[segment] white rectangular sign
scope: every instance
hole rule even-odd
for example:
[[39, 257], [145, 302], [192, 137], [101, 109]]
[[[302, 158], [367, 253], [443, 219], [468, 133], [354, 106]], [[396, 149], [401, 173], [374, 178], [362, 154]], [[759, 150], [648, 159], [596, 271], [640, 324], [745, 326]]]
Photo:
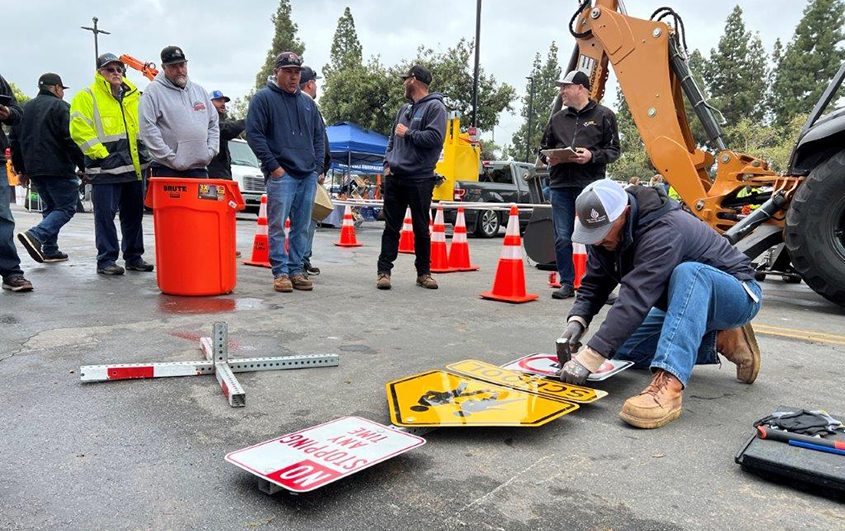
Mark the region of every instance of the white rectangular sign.
[[[505, 369], [514, 370], [542, 376], [550, 376], [555, 377], [558, 373], [560, 369], [559, 361], [556, 355], [551, 354], [534, 353], [501, 366]], [[606, 360], [599, 369], [587, 378], [587, 381], [602, 381], [615, 375], [633, 365], [632, 361], [612, 360]]]
[[308, 492], [425, 444], [424, 438], [390, 428], [360, 417], [350, 416], [341, 418], [267, 441], [227, 454], [225, 460], [247, 471], [288, 490], [296, 492]]

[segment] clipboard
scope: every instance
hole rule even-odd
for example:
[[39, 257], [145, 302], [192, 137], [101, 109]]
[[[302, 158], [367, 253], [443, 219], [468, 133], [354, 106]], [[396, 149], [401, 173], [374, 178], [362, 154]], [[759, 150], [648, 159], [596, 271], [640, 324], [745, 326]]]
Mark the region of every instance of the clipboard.
[[541, 150], [541, 153], [547, 157], [554, 155], [559, 156], [563, 158], [562, 163], [566, 163], [573, 162], [579, 155], [577, 151], [570, 147], [566, 147], [564, 148], [557, 148], [553, 149]]

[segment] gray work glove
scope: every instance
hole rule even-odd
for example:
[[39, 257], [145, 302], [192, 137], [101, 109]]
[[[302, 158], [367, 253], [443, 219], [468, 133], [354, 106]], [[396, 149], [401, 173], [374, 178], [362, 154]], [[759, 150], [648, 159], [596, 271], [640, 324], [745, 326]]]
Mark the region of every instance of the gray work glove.
[[556, 341], [556, 351], [560, 366], [563, 367], [571, 358], [573, 353], [577, 352], [581, 346], [580, 340], [585, 330], [584, 326], [576, 320], [570, 320], [560, 337]]
[[572, 359], [564, 364], [563, 364], [558, 376], [561, 381], [567, 383], [577, 385], [582, 385], [586, 382], [588, 377], [591, 373], [591, 371], [582, 365], [575, 359]]

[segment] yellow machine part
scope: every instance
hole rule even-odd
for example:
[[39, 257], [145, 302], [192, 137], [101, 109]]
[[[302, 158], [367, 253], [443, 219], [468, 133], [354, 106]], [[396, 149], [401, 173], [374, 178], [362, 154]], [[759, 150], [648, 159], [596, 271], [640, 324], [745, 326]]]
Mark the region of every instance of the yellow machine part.
[[456, 181], [478, 181], [481, 147], [476, 143], [472, 142], [468, 133], [461, 133], [460, 126], [460, 118], [452, 117], [448, 120], [446, 134], [440, 159], [436, 166], [435, 171], [446, 178], [445, 182], [434, 188], [433, 201], [450, 201], [454, 199], [454, 187]]

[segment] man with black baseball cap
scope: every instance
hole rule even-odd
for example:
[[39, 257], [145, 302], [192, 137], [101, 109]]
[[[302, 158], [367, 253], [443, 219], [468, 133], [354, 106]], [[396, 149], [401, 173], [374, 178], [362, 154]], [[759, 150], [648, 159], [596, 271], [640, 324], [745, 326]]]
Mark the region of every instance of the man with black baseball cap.
[[574, 296], [574, 271], [571, 236], [574, 222], [574, 201], [584, 187], [595, 180], [604, 178], [606, 165], [618, 159], [620, 152], [616, 118], [612, 111], [590, 99], [590, 79], [583, 71], [573, 70], [557, 82], [564, 107], [551, 117], [541, 141], [541, 150], [561, 148], [570, 148], [578, 154], [572, 158], [554, 154], [547, 156], [541, 153], [541, 159], [550, 165], [550, 198], [555, 236], [555, 256], [561, 287], [551, 295], [556, 299], [565, 299]]
[[[557, 343], [561, 381], [580, 385], [608, 359], [631, 360], [639, 368], [649, 368], [653, 374], [652, 382], [639, 394], [626, 401], [619, 416], [627, 423], [639, 428], [657, 428], [679, 418], [682, 407], [682, 395], [695, 365], [719, 363], [717, 351], [736, 365], [737, 379], [750, 385], [756, 378], [760, 367], [760, 353], [750, 322], [760, 309], [762, 294], [749, 259], [709, 226], [683, 209], [661, 189], [637, 185], [624, 189], [617, 182], [601, 179], [587, 186], [575, 201], [576, 220], [572, 240], [588, 246], [588, 267], [564, 331]], [[576, 353], [582, 336], [610, 293], [617, 285], [621, 285], [618, 299], [585, 347]]]
[[417, 64], [410, 67], [406, 74], [402, 75], [404, 96], [410, 103], [403, 105], [397, 113], [385, 155], [383, 192], [385, 224], [377, 266], [377, 289], [391, 289], [391, 271], [398, 254], [399, 234], [407, 207], [411, 209], [415, 242], [415, 266], [417, 274], [416, 284], [427, 289], [437, 289], [438, 285], [431, 275], [430, 264], [430, 238], [428, 222], [435, 179], [434, 170], [442, 150], [446, 129], [447, 114], [442, 95], [428, 92], [433, 77], [428, 69]]
[[27, 179], [35, 185], [44, 205], [41, 223], [19, 234], [18, 238], [33, 259], [41, 264], [66, 261], [69, 256], [59, 250], [57, 240], [61, 228], [74, 216], [79, 198], [79, 182], [76, 172], [77, 168], [84, 169], [83, 153], [70, 136], [70, 105], [63, 100], [65, 86], [57, 73], [45, 73], [38, 80], [39, 94], [25, 104], [22, 122], [13, 131], [12, 140], [13, 164], [25, 183]]

